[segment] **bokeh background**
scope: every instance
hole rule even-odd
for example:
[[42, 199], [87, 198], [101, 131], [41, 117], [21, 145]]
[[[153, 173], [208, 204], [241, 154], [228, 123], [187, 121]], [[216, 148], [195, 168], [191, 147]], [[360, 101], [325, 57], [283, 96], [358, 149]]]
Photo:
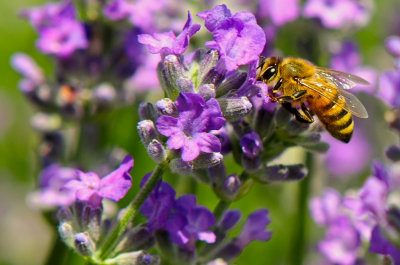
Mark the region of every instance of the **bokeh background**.
[[[36, 154], [40, 140], [38, 134], [30, 127], [30, 118], [35, 111], [17, 87], [20, 76], [10, 67], [10, 57], [16, 52], [24, 52], [32, 56], [48, 75], [52, 73], [52, 61], [46, 56], [37, 51], [35, 47], [36, 34], [27, 21], [18, 16], [19, 9], [42, 4], [44, 0], [17, 0], [15, 1], [0, 1], [0, 183], [0, 264], [42, 264], [52, 243], [54, 232], [48, 225], [40, 212], [29, 208], [26, 203], [26, 195], [35, 188], [37, 176], [40, 170]], [[291, 256], [297, 251], [290, 237], [298, 228], [298, 203], [296, 195], [302, 183], [289, 183], [291, 184], [255, 185], [246, 197], [237, 202], [233, 203], [232, 207], [241, 209], [245, 215], [261, 207], [268, 207], [272, 221], [269, 227], [273, 232], [272, 239], [266, 243], [252, 243], [234, 264], [292, 264]], [[360, 171], [353, 173], [344, 173], [340, 176], [335, 176], [335, 172], [329, 172], [324, 156], [319, 156], [314, 162], [312, 170], [313, 176], [309, 197], [320, 194], [323, 187], [330, 186], [340, 189], [358, 187], [369, 174], [372, 158], [383, 158], [384, 149], [390, 144], [397, 142], [397, 138], [389, 129], [384, 119], [384, 114], [387, 108], [381, 101], [365, 93], [358, 95], [366, 106], [370, 114], [369, 120], [356, 120], [356, 130], [362, 130], [370, 145], [370, 155]], [[392, 69], [394, 61], [384, 49], [384, 39], [390, 35], [400, 35], [400, 2], [396, 0], [376, 0], [370, 24], [344, 37], [357, 41], [364, 64], [373, 67], [379, 72]], [[122, 146], [134, 156], [136, 165], [132, 173], [136, 189], [140, 178], [153, 167], [140, 143], [134, 141], [136, 132], [136, 121], [129, 115], [136, 106], [131, 106], [110, 117], [114, 124], [111, 134], [116, 144]], [[309, 37], [304, 18], [284, 25], [278, 32], [275, 45], [283, 54], [304, 56], [296, 44]], [[310, 218], [306, 216], [306, 229], [307, 255], [305, 264], [318, 264], [319, 257], [315, 248], [316, 242], [323, 236], [323, 229], [317, 228]], [[218, 200], [206, 185], [199, 184], [197, 188], [199, 203], [213, 208]], [[304, 161], [306, 155], [300, 150], [295, 148], [279, 159], [286, 163]], [[318, 64], [328, 64], [328, 47], [320, 47]], [[235, 11], [250, 10], [254, 4], [246, 8], [246, 1], [238, 1], [236, 5], [226, 4]], [[178, 187], [186, 184], [173, 179], [166, 179]], [[344, 160], [342, 165], [336, 166], [353, 167]], [[229, 170], [236, 171], [233, 163]], [[201, 23], [200, 18], [195, 18], [197, 23]], [[70, 264], [79, 264], [77, 260]], [[327, 35], [341, 33], [331, 32]]]

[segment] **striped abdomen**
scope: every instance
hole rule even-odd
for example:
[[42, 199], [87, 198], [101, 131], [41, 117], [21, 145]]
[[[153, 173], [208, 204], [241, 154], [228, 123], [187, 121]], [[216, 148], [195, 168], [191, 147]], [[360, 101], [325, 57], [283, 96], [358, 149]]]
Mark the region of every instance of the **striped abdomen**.
[[[316, 95], [313, 99], [309, 100], [310, 107], [312, 111], [316, 114], [326, 129], [333, 137], [346, 143], [348, 143], [351, 139], [354, 127], [354, 124], [351, 113], [350, 113], [342, 108], [345, 104], [344, 99], [340, 100], [336, 103], [325, 98], [320, 95]], [[339, 94], [336, 96], [339, 97]]]

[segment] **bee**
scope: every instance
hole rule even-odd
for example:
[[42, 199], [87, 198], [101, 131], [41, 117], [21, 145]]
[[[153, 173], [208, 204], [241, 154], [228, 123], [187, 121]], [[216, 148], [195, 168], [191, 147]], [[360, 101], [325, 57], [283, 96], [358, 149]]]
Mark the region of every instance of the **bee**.
[[346, 91], [358, 84], [369, 84], [367, 81], [357, 76], [342, 72], [316, 66], [303, 59], [291, 57], [286, 58], [268, 57], [270, 58], [261, 57], [259, 68], [256, 79], [258, 81], [262, 81], [272, 88], [272, 94], [269, 90], [269, 96], [271, 100], [279, 103], [286, 109], [294, 115], [297, 121], [304, 123], [310, 123], [314, 122], [313, 116], [316, 115], [327, 131], [335, 138], [343, 142], [348, 143], [352, 136], [354, 125], [352, 115], [362, 118], [367, 118], [368, 114], [362, 103], [352, 94]]

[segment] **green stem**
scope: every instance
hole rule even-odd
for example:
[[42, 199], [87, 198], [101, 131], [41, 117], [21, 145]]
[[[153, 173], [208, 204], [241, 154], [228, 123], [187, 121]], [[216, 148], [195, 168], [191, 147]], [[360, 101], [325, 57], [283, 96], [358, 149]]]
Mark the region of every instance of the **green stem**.
[[220, 200], [215, 208], [213, 212], [214, 215], [216, 220], [218, 220], [220, 219], [222, 215], [229, 206], [231, 202], [226, 201], [222, 200]]
[[44, 262], [45, 265], [60, 264], [64, 264], [67, 257], [70, 252], [70, 250], [64, 243], [61, 239], [57, 232], [56, 233], [53, 242], [51, 251], [47, 257], [45, 264]]
[[129, 204], [124, 213], [113, 228], [109, 235], [106, 239], [103, 245], [96, 256], [99, 260], [103, 260], [112, 252], [113, 248], [118, 241], [120, 237], [126, 229], [130, 223], [130, 222], [134, 220], [139, 212], [140, 207], [142, 205], [163, 175], [165, 168], [168, 162], [167, 161], [157, 165], [152, 174], [131, 203]]
[[307, 246], [306, 230], [307, 226], [308, 211], [308, 207], [307, 207], [309, 191], [312, 177], [314, 160], [314, 156], [308, 151], [306, 154], [306, 159], [305, 163], [307, 167], [309, 172], [308, 176], [299, 183], [298, 202], [298, 208], [297, 217], [293, 220], [296, 220], [293, 227], [294, 229], [293, 235], [294, 234], [291, 252], [291, 260], [290, 264], [295, 265], [299, 265], [303, 264], [304, 254], [306, 250]]

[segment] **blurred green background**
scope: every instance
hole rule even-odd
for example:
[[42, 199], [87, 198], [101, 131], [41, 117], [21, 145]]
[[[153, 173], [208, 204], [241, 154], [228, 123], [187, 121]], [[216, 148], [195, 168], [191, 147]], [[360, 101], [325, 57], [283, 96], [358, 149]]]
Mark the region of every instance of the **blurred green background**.
[[[36, 154], [40, 138], [31, 128], [29, 118], [35, 110], [24, 97], [17, 87], [19, 77], [10, 67], [10, 55], [19, 51], [30, 54], [48, 74], [52, 72], [52, 63], [49, 58], [39, 53], [35, 48], [36, 34], [27, 21], [20, 19], [17, 12], [24, 7], [38, 5], [46, 1], [40, 0], [28, 0], [4, 1], [0, 2], [1, 15], [0, 20], [0, 264], [22, 264], [31, 265], [43, 263], [51, 243], [53, 232], [47, 225], [40, 213], [29, 209], [25, 203], [25, 195], [35, 187], [35, 181], [39, 171]], [[268, 229], [273, 231], [272, 239], [267, 243], [253, 243], [234, 264], [290, 264], [293, 251], [292, 235], [297, 232], [297, 193], [301, 184], [293, 183], [290, 184], [276, 184], [268, 186], [255, 185], [246, 197], [232, 205], [233, 208], [240, 208], [245, 215], [263, 206], [269, 209], [272, 222]], [[395, 32], [400, 33], [399, 13], [400, 5], [399, 0], [376, 0], [376, 10], [369, 26], [354, 33], [360, 45], [365, 64], [376, 67], [380, 71], [391, 69], [394, 62], [384, 50], [383, 44], [385, 37]], [[127, 148], [135, 158], [135, 167], [132, 173], [135, 183], [135, 191], [142, 175], [151, 170], [153, 164], [149, 163], [140, 142], [130, 142], [129, 132], [135, 133], [136, 124], [131, 118], [128, 131], [122, 122], [117, 128], [113, 128], [118, 144]], [[365, 97], [372, 117], [362, 125], [369, 130], [375, 153], [379, 157], [387, 145], [395, 139], [383, 121], [382, 105], [369, 97]], [[317, 159], [314, 165], [311, 195], [319, 194], [326, 183], [332, 183], [338, 187], [347, 187], [361, 183], [362, 179], [356, 180], [329, 180], [327, 174], [322, 169], [321, 159]], [[307, 236], [307, 260], [314, 260], [316, 254], [315, 243], [322, 237], [323, 229], [317, 229], [308, 216], [305, 232]], [[293, 28], [296, 28], [296, 21], [283, 27], [278, 37], [277, 46], [288, 54], [296, 53], [291, 41]], [[207, 185], [198, 184], [197, 191], [199, 203], [213, 209], [218, 201]], [[284, 157], [289, 160], [298, 162], [304, 160], [304, 154], [299, 150], [295, 150]], [[129, 119], [131, 108], [118, 113], [119, 120]], [[188, 180], [166, 179], [177, 187]], [[229, 171], [234, 172], [236, 168], [233, 164]], [[369, 172], [364, 172], [361, 177], [367, 176]]]

